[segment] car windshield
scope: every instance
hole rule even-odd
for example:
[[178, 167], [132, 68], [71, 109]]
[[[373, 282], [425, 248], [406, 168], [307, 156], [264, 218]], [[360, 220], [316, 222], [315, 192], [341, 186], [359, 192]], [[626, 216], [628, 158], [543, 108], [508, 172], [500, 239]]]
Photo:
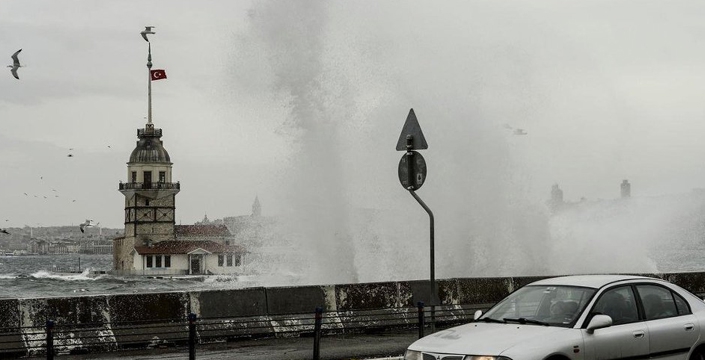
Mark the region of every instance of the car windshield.
[[591, 288], [568, 286], [536, 286], [526, 286], [514, 292], [491, 308], [488, 312], [477, 320], [482, 321], [489, 321], [496, 320], [516, 323], [568, 327], [573, 326], [578, 317], [596, 290]]

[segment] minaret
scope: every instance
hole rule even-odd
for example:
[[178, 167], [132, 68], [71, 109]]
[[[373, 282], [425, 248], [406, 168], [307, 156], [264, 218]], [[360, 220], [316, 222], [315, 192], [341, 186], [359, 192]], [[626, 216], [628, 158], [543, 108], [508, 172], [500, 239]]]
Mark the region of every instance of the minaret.
[[134, 246], [147, 245], [166, 240], [174, 240], [175, 212], [175, 196], [180, 190], [180, 184], [172, 180], [172, 164], [168, 152], [164, 149], [162, 139], [162, 130], [154, 127], [152, 122], [151, 91], [151, 75], [149, 71], [152, 65], [151, 60], [151, 45], [149, 45], [148, 65], [148, 120], [143, 129], [137, 129], [138, 142], [127, 163], [127, 182], [120, 182], [119, 190], [125, 197], [124, 219], [125, 229], [124, 238], [115, 239], [113, 248], [114, 270], [128, 270], [133, 268], [133, 258], [131, 254]]
[[251, 216], [254, 217], [260, 217], [261, 215], [261, 206], [257, 195], [252, 206], [252, 212]]

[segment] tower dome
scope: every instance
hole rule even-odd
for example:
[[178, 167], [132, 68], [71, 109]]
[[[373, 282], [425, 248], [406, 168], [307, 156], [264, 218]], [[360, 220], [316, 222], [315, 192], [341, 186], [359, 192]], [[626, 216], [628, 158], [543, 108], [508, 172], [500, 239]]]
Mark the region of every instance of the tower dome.
[[163, 145], [163, 143], [160, 139], [162, 135], [161, 129], [148, 128], [144, 129], [138, 129], [138, 137], [139, 139], [135, 148], [132, 152], [129, 159], [129, 163], [166, 163], [171, 164], [170, 157]]

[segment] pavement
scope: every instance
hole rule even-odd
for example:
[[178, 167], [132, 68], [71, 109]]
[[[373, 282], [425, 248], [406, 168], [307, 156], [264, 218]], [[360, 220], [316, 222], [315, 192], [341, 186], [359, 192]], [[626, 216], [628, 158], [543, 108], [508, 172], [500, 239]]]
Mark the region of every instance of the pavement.
[[[405, 349], [413, 342], [418, 339], [418, 329], [410, 329], [406, 330], [396, 330], [374, 334], [327, 335], [320, 338], [320, 360], [369, 360], [376, 359], [393, 360], [402, 359]], [[227, 342], [197, 345], [195, 359], [223, 360], [227, 359], [248, 360], [296, 360], [313, 359], [314, 337], [294, 337], [290, 338], [269, 338], [242, 340]], [[59, 354], [54, 357], [58, 360], [63, 359], [81, 360], [90, 359], [142, 360], [153, 359], [189, 360], [188, 347], [169, 347], [155, 349], [123, 350], [114, 352], [78, 355], [65, 355]], [[45, 355], [41, 357], [32, 357], [24, 359], [47, 359]]]

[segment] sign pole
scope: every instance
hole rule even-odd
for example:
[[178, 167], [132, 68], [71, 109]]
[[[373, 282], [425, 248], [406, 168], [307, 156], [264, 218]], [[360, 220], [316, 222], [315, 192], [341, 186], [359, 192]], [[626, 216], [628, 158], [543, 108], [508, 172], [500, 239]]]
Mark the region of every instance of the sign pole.
[[434, 217], [430, 209], [415, 192], [422, 186], [426, 179], [427, 169], [425, 161], [422, 155], [414, 149], [427, 149], [428, 145], [419, 125], [413, 109], [411, 109], [408, 116], [397, 144], [396, 150], [401, 151], [407, 150], [399, 164], [398, 173], [401, 184], [417, 201], [424, 209], [428, 213], [430, 221], [430, 288], [429, 292], [430, 318], [430, 323], [431, 333], [435, 333], [435, 307], [439, 302], [436, 289], [435, 274]]
[[436, 295], [435, 274], [435, 260], [434, 237], [434, 217], [431, 210], [413, 190], [409, 190], [410, 193], [424, 209], [428, 213], [430, 221], [430, 312], [431, 320], [430, 318], [431, 333], [435, 333], [435, 310], [437, 293]]

